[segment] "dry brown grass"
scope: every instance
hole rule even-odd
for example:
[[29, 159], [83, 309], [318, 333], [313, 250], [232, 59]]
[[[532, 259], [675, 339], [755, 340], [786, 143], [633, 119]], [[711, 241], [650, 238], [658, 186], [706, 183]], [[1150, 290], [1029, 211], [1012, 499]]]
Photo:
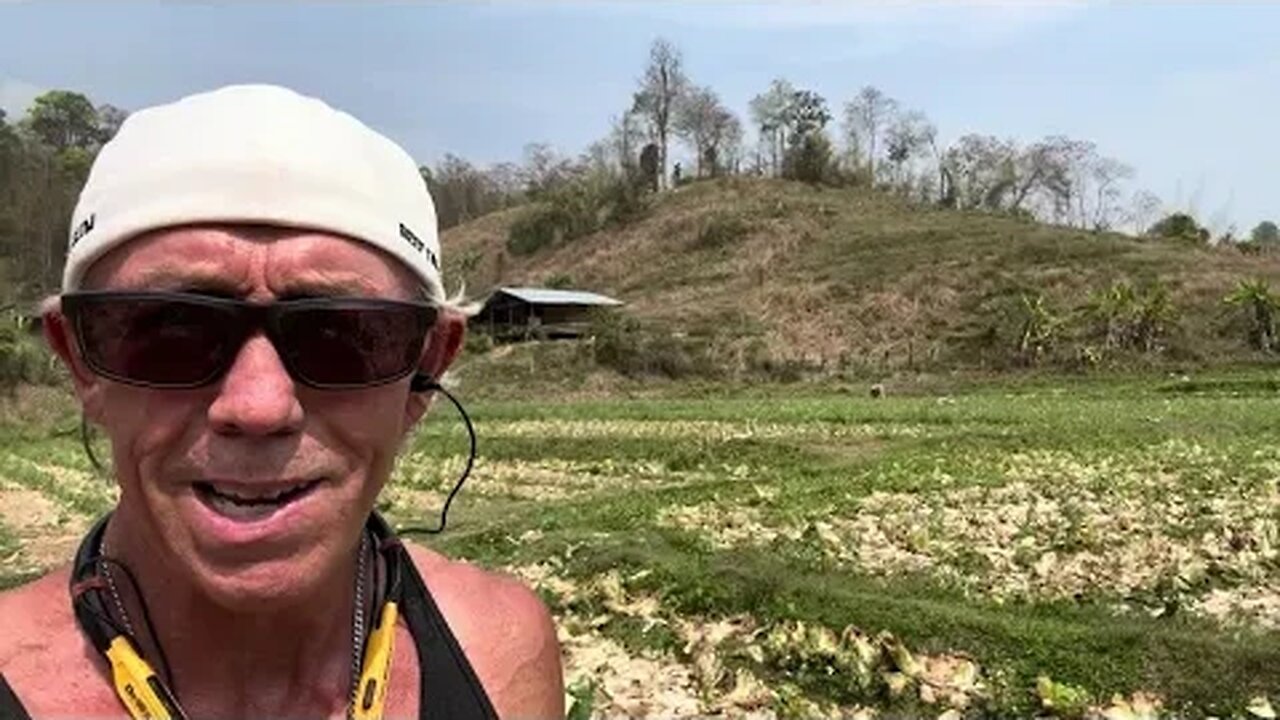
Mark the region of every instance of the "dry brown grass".
[[[1040, 292], [1060, 315], [1076, 314], [1092, 292], [1121, 280], [1140, 283], [1157, 278], [1171, 287], [1181, 329], [1177, 356], [1213, 360], [1251, 357], [1243, 339], [1225, 329], [1231, 310], [1220, 301], [1240, 279], [1262, 277], [1280, 285], [1280, 257], [1072, 230], [978, 213], [919, 208], [899, 199], [859, 189], [817, 189], [781, 181], [735, 178], [683, 187], [659, 199], [650, 215], [622, 229], [602, 232], [516, 260], [505, 254], [506, 229], [519, 209], [496, 214], [444, 233], [446, 265], [456, 271], [464, 257], [476, 265], [467, 275], [467, 286], [478, 293], [497, 284], [537, 284], [554, 275], [567, 275], [576, 286], [620, 297], [637, 316], [677, 330], [714, 327], [735, 312], [759, 326], [769, 356], [829, 368], [856, 363], [900, 369], [942, 358], [964, 362], [954, 337], [996, 324], [992, 298]], [[727, 216], [746, 226], [742, 234], [718, 245], [701, 246], [698, 235], [709, 223]], [[728, 349], [739, 339], [728, 330], [714, 342]]]
[[20, 427], [25, 430], [44, 433], [51, 430], [59, 423], [78, 412], [78, 404], [70, 389], [62, 386], [22, 385], [17, 387], [12, 395], [0, 394], [0, 428], [9, 427]]
[[27, 572], [46, 569], [64, 562], [73, 555], [81, 534], [88, 523], [88, 519], [74, 512], [60, 508], [55, 502], [42, 493], [0, 480], [0, 525], [14, 530], [19, 546], [14, 556], [0, 558], [0, 564], [7, 573]]

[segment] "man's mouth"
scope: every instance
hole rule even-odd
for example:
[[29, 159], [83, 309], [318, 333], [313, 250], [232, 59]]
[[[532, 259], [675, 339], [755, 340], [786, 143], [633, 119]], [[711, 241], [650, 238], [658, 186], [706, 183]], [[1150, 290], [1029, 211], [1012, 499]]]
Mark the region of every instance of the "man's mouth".
[[277, 510], [304, 497], [319, 484], [319, 480], [257, 487], [250, 485], [209, 482], [198, 482], [194, 485], [197, 495], [210, 509], [230, 519], [242, 521], [258, 520], [269, 516]]

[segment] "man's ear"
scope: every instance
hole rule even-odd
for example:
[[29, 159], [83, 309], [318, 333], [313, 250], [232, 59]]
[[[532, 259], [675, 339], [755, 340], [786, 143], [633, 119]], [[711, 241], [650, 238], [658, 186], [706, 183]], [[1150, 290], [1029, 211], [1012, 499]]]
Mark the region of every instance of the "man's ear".
[[[445, 308], [428, 335], [418, 369], [419, 373], [425, 374], [438, 381], [457, 357], [462, 348], [466, 330], [466, 319], [460, 312]], [[406, 432], [417, 423], [429, 407], [432, 394], [428, 392], [410, 392], [406, 403], [405, 418], [405, 428]]]
[[61, 312], [58, 297], [53, 297], [42, 303], [42, 333], [45, 341], [51, 350], [56, 354], [67, 369], [72, 379], [75, 392], [81, 403], [83, 411], [88, 419], [99, 424], [101, 420], [101, 396], [103, 385], [101, 379], [90, 370], [80, 355], [70, 322]]

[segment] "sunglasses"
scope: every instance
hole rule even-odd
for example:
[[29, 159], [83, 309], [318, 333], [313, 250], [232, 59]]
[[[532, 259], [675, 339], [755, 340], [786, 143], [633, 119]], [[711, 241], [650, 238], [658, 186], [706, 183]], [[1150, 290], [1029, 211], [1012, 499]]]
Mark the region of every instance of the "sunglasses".
[[425, 338], [438, 316], [438, 307], [425, 303], [368, 298], [311, 298], [261, 303], [175, 292], [143, 292], [87, 291], [62, 295], [61, 308], [73, 329], [83, 356], [94, 373], [120, 382], [155, 388], [197, 388], [217, 381], [229, 370], [246, 339], [262, 328], [293, 379], [307, 386], [323, 389], [359, 389], [397, 381], [413, 372], [419, 363]]

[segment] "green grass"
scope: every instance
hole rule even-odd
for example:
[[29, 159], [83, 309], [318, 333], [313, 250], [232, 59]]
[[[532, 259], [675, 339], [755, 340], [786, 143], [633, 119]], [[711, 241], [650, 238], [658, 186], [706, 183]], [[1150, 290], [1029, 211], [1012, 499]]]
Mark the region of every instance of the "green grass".
[[[830, 626], [892, 631], [917, 649], [967, 652], [1004, 681], [1005, 690], [985, 712], [1018, 717], [1039, 709], [1033, 690], [1038, 674], [1088, 689], [1096, 699], [1143, 689], [1165, 697], [1166, 707], [1195, 715], [1239, 713], [1251, 696], [1280, 688], [1280, 636], [1255, 618], [1216, 618], [1188, 608], [1209, 590], [1275, 586], [1280, 570], [1274, 547], [1243, 575], [1224, 565], [1188, 586], [1096, 587], [1077, 597], [1034, 592], [997, 600], [984, 592], [988, 586], [928, 572], [891, 572], [836, 561], [802, 539], [714, 546], [707, 527], [674, 528], [658, 519], [671, 507], [751, 508], [763, 528], [798, 526], [832, 517], [857, 517], [860, 502], [878, 492], [928, 499], [967, 488], [1006, 486], [1009, 472], [1031, 472], [1031, 482], [1066, 483], [1106, 498], [1160, 499], [1169, 486], [1147, 486], [1147, 478], [1167, 476], [1192, 509], [1185, 523], [1170, 523], [1152, 535], [1193, 548], [1207, 529], [1249, 532], [1242, 520], [1195, 512], [1236, 496], [1276, 502], [1250, 519], [1273, 530], [1280, 519], [1280, 501], [1270, 494], [1280, 462], [1271, 430], [1280, 419], [1273, 378], [1261, 372], [1174, 384], [1163, 378], [1033, 383], [1014, 392], [992, 385], [942, 397], [871, 399], [820, 392], [803, 398], [776, 387], [743, 397], [481, 403], [472, 408], [482, 436], [480, 477], [488, 463], [615, 463], [621, 476], [576, 496], [504, 503], [500, 513], [488, 514], [489, 498], [462, 495], [470, 516], [437, 542], [442, 549], [494, 565], [518, 564], [572, 552], [563, 567], [568, 577], [589, 578], [614, 568], [625, 573], [652, 571], [636, 589], [657, 593], [675, 615], [724, 617], [743, 612], [766, 622], [798, 619]], [[1036, 551], [1093, 549], [1105, 557], [1109, 548], [1082, 535], [1080, 508], [1066, 506], [1063, 525]], [[625, 467], [641, 464], [670, 472], [668, 483], [628, 487]], [[431, 426], [418, 440], [424, 463], [456, 433], [445, 424]], [[957, 552], [960, 574], [985, 572]], [[518, 539], [530, 529], [542, 533], [535, 543]], [[638, 650], [652, 643], [642, 635], [630, 640]], [[663, 431], [673, 423], [687, 423], [688, 431]], [[1031, 470], [1007, 462], [1027, 457]]]
[[[1162, 697], [1166, 710], [1190, 716], [1240, 715], [1252, 697], [1280, 689], [1280, 616], [1242, 600], [1274, 597], [1280, 580], [1280, 451], [1272, 430], [1280, 424], [1276, 375], [1257, 369], [1193, 377], [1009, 378], [965, 385], [947, 381], [876, 400], [837, 385], [649, 387], [645, 397], [479, 401], [469, 406], [479, 434], [479, 460], [443, 535], [418, 538], [444, 552], [492, 567], [517, 569], [548, 561], [561, 581], [592, 589], [568, 595], [539, 586], [562, 620], [619, 643], [633, 653], [695, 663], [677, 624], [743, 616], [764, 629], [798, 621], [838, 631], [851, 625], [871, 637], [889, 631], [916, 654], [962, 654], [978, 662], [989, 691], [969, 711], [981, 716], [1024, 717], [1044, 711], [1034, 691], [1039, 675], [1085, 689], [1096, 702], [1142, 690]], [[0, 474], [88, 518], [110, 505], [109, 491], [91, 473], [65, 417], [0, 428]], [[434, 525], [440, 501], [460, 469], [467, 442], [454, 414], [442, 405], [414, 438], [381, 505], [393, 523]], [[882, 685], [856, 686], [817, 667], [726, 652], [726, 667], [750, 670], [784, 695], [840, 704], [869, 703], [895, 712], [939, 712], [885, 696]], [[655, 597], [659, 620], [614, 609], [595, 584], [617, 572], [629, 597]], [[0, 554], [17, 548], [15, 535], [0, 527]], [[0, 588], [27, 578], [0, 567]], [[78, 480], [58, 482], [53, 466]]]
[[[91, 474], [87, 460], [82, 459], [78, 445], [69, 445], [64, 441], [45, 441], [37, 443], [27, 442], [15, 444], [0, 454], [0, 475], [29, 489], [39, 491], [65, 508], [89, 517], [95, 517], [107, 511], [114, 503], [114, 486], [107, 481]], [[56, 477], [51, 468], [57, 468], [65, 474], [61, 477]]]
[[20, 546], [17, 538], [10, 528], [6, 527], [3, 523], [0, 523], [0, 558], [6, 558], [18, 550]]

